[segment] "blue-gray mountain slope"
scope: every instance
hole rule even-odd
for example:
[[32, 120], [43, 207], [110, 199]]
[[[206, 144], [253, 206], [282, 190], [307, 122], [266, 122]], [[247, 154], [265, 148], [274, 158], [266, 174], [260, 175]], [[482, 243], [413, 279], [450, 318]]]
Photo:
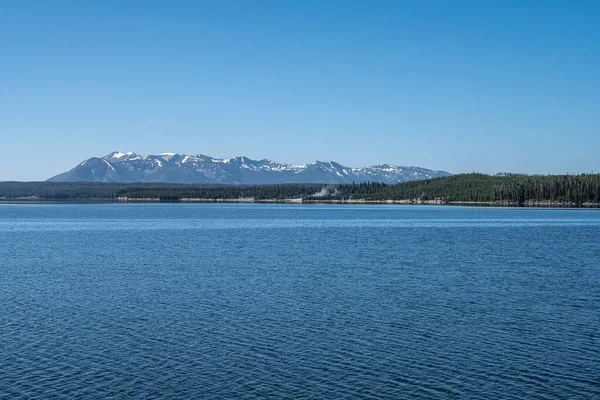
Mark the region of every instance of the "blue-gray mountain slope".
[[452, 175], [444, 171], [435, 171], [413, 166], [396, 166], [385, 164], [361, 168], [350, 168], [332, 161], [318, 161], [308, 164], [294, 165], [281, 163], [266, 159], [253, 160], [246, 157], [224, 158], [215, 158], [204, 155], [190, 155], [171, 153], [144, 156], [133, 153], [114, 152], [100, 158], [90, 158], [69, 171], [55, 176], [47, 180], [58, 182], [151, 182], [178, 183], [247, 184], [319, 183], [328, 184], [374, 181], [386, 183], [394, 183]]

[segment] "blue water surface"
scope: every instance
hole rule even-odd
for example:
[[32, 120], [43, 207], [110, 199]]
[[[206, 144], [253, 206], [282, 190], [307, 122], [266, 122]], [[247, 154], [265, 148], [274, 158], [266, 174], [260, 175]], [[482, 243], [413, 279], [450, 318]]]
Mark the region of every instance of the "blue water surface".
[[339, 399], [343, 398], [414, 399], [531, 399], [600, 398], [600, 210], [481, 208], [422, 206], [382, 206], [214, 204], [22, 204], [0, 204], [0, 398], [142, 398]]

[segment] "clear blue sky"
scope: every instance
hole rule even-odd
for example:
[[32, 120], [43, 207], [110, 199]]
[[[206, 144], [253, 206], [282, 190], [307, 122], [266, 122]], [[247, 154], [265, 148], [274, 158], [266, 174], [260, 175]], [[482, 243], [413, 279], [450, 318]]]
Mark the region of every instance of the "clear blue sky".
[[0, 180], [41, 180], [69, 169], [85, 159], [118, 150], [150, 154], [165, 152], [200, 153], [217, 157], [244, 156], [297, 163], [331, 159], [352, 167], [383, 163], [420, 166], [457, 173], [510, 171], [534, 173], [599, 172], [600, 164], [600, 1], [382, 1], [376, 0], [118, 1], [4, 0], [0, 4]]

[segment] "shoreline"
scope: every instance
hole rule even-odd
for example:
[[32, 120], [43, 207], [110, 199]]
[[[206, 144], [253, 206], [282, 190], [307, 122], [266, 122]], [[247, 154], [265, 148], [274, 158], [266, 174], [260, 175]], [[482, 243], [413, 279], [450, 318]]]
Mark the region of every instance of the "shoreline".
[[339, 200], [330, 199], [316, 200], [307, 200], [302, 198], [286, 199], [263, 199], [247, 198], [231, 199], [221, 198], [217, 199], [201, 198], [183, 198], [176, 200], [162, 200], [159, 198], [132, 198], [123, 197], [115, 199], [118, 202], [143, 202], [186, 203], [268, 203], [291, 204], [388, 204], [411, 205], [445, 205], [468, 206], [505, 207], [524, 207], [547, 208], [600, 208], [600, 203], [568, 203], [549, 201], [529, 201], [522, 203], [507, 201], [491, 201], [487, 202], [465, 201], [424, 200], [416, 199], [390, 200], [343, 199]]
[[486, 202], [466, 201], [424, 200], [419, 199], [387, 200], [345, 199], [336, 200], [332, 199], [314, 200], [307, 200], [302, 198], [280, 199], [237, 198], [233, 199], [221, 198], [189, 198], [173, 199], [120, 197], [116, 198], [92, 198], [70, 199], [44, 198], [28, 197], [10, 199], [0, 198], [0, 204], [105, 204], [118, 203], [127, 204], [156, 203], [181, 203], [186, 204], [219, 203], [242, 204], [332, 204], [355, 205], [420, 205], [488, 207], [537, 208], [556, 208], [587, 209], [600, 208], [600, 203], [583, 203], [579, 204], [548, 201], [529, 201], [522, 203], [507, 201], [490, 201]]

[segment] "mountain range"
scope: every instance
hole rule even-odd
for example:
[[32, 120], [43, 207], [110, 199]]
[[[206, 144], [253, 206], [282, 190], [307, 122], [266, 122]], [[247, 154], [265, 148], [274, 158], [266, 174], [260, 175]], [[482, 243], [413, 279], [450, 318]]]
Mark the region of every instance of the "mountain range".
[[351, 168], [332, 161], [318, 161], [308, 164], [288, 164], [276, 162], [268, 159], [253, 160], [246, 157], [224, 158], [215, 158], [201, 154], [189, 155], [174, 153], [165, 153], [145, 156], [130, 152], [125, 153], [114, 152], [105, 156], [87, 159], [69, 171], [52, 177], [47, 181], [64, 182], [124, 182], [200, 183], [211, 184], [272, 184], [295, 183], [317, 183], [330, 184], [375, 181], [386, 183], [396, 183], [414, 180], [420, 180], [452, 175], [444, 171], [435, 171], [419, 167], [383, 164], [360, 168]]

